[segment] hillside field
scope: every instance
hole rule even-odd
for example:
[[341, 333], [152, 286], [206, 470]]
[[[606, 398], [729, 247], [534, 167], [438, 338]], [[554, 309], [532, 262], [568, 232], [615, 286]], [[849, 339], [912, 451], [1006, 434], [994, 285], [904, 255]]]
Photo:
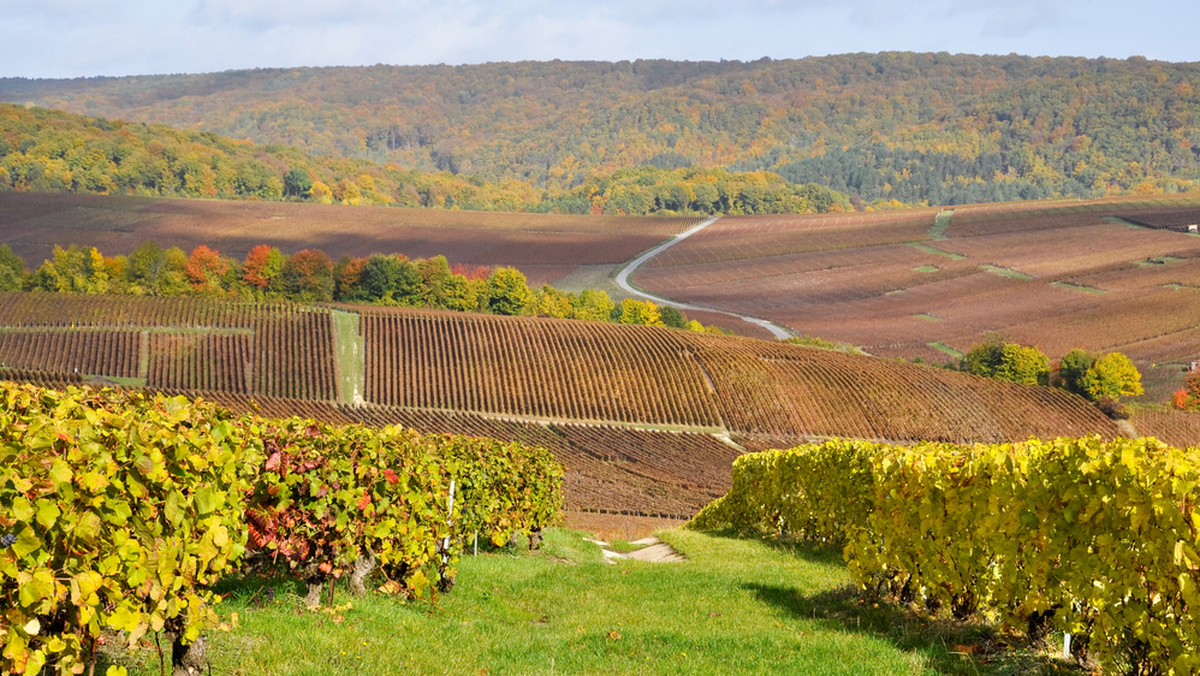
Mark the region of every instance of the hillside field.
[[[863, 345], [872, 357], [740, 337], [722, 337], [662, 328], [366, 306], [305, 306], [210, 299], [16, 293], [0, 295], [0, 376], [58, 386], [90, 382], [198, 395], [234, 408], [336, 421], [407, 425], [426, 432], [460, 432], [550, 447], [567, 467], [567, 506], [573, 510], [683, 518], [728, 489], [730, 463], [739, 453], [835, 436], [898, 441], [986, 442], [1093, 433], [1116, 437], [1119, 427], [1094, 407], [1060, 390], [1017, 386], [895, 359], [945, 361], [993, 332], [1038, 345], [1055, 359], [1072, 346], [1127, 352], [1147, 376], [1148, 398], [1163, 402], [1181, 381], [1184, 366], [1200, 358], [1200, 238], [1186, 231], [1200, 216], [1200, 199], [1184, 197], [1001, 205], [816, 216], [726, 217], [667, 250], [639, 271], [635, 283], [669, 297], [774, 319], [803, 334]], [[332, 255], [364, 255], [380, 250], [482, 265], [516, 265], [534, 280], [603, 279], [635, 255], [691, 227], [697, 220], [512, 214], [273, 203], [0, 193], [0, 236], [32, 264], [54, 244], [97, 246], [110, 254], [127, 252], [146, 240], [185, 247], [203, 243], [235, 256], [262, 242], [290, 251], [319, 246]], [[1183, 446], [1200, 444], [1198, 416], [1146, 409], [1132, 419], [1134, 430]], [[701, 316], [743, 331], [751, 325], [716, 313]]]
[[[1200, 196], [1187, 195], [997, 204], [847, 214], [727, 216], [650, 260], [632, 279], [637, 286], [669, 299], [771, 319], [797, 333], [856, 345], [877, 356], [945, 363], [995, 332], [1010, 340], [1036, 345], [1055, 360], [1073, 347], [1128, 353], [1143, 373], [1149, 402], [1164, 402], [1180, 385], [1185, 365], [1200, 359], [1200, 236], [1187, 230], [1200, 221]], [[333, 258], [398, 252], [413, 258], [445, 255], [452, 264], [517, 267], [535, 285], [548, 283], [570, 291], [601, 287], [617, 300], [626, 295], [610, 279], [629, 259], [699, 223], [697, 218], [583, 216], [368, 207], [0, 192], [0, 237], [34, 269], [58, 245], [95, 246], [107, 255], [125, 254], [146, 240], [186, 249], [203, 243], [239, 259], [256, 244], [269, 244], [287, 252], [319, 247]], [[769, 337], [762, 328], [727, 315], [688, 310], [689, 316], [748, 336]]]
[[1100, 200], [990, 205], [853, 215], [726, 217], [663, 253], [637, 274], [634, 280], [653, 294], [768, 318], [802, 333], [860, 346], [872, 354], [942, 363], [976, 345], [992, 332], [1012, 341], [1036, 345], [1054, 360], [1076, 346], [1095, 352], [1123, 351], [1135, 361], [1149, 385], [1146, 399], [1162, 402], [1180, 385], [1183, 368], [1200, 358], [1200, 236], [1187, 228], [1200, 222], [1200, 197], [1187, 195], [1170, 198]]
[[1001, 441], [1037, 436], [1118, 435], [1117, 426], [1087, 402], [1061, 390], [1015, 385], [922, 365], [748, 338], [717, 336], [675, 329], [529, 317], [509, 317], [395, 308], [261, 304], [205, 298], [158, 298], [13, 292], [0, 295], [0, 377], [58, 386], [83, 383], [112, 384], [199, 396], [241, 411], [256, 410], [275, 416], [300, 415], [328, 421], [400, 424], [431, 433], [451, 432], [519, 441], [551, 449], [567, 467], [566, 506], [576, 510], [684, 518], [729, 488], [729, 465], [742, 451], [794, 445], [802, 440], [838, 436], [890, 440]]

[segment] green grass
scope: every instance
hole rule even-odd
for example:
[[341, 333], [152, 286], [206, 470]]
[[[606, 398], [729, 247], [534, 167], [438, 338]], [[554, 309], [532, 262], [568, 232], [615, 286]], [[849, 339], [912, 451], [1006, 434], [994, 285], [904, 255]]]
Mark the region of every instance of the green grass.
[[364, 386], [365, 376], [365, 347], [364, 340], [360, 333], [360, 314], [331, 309], [331, 320], [333, 328], [335, 362], [338, 396], [339, 402], [347, 404], [359, 404], [365, 392]]
[[926, 313], [920, 313], [914, 315], [914, 317], [922, 320], [936, 322], [940, 322], [944, 320], [940, 317]]
[[1105, 216], [1102, 220], [1108, 223], [1127, 226], [1132, 228], [1143, 229], [1149, 229], [1144, 225], [1137, 223], [1115, 216]]
[[937, 273], [940, 269], [935, 265], [927, 265], [914, 268], [914, 271], [925, 273]]
[[933, 348], [956, 359], [962, 359], [966, 354], [954, 348], [939, 341], [935, 341], [927, 344], [928, 346]]
[[1163, 265], [1167, 265], [1182, 262], [1187, 259], [1169, 256], [1158, 256], [1156, 257], [1151, 257], [1136, 263], [1138, 266], [1145, 267], [1151, 267]]
[[987, 264], [978, 266], [983, 270], [987, 272], [1015, 279], [1026, 281], [1033, 280], [1033, 276], [1018, 271], [1003, 267]]
[[925, 253], [936, 255], [948, 258], [952, 260], [962, 260], [966, 258], [964, 255], [956, 253], [944, 251], [930, 245], [918, 242], [911, 242], [908, 245]]
[[937, 214], [934, 225], [930, 229], [929, 233], [932, 239], [937, 240], [944, 240], [948, 238], [947, 233], [952, 218], [953, 210], [943, 210]]
[[1096, 287], [1074, 284], [1066, 282], [1052, 282], [1051, 285], [1060, 288], [1074, 291], [1078, 291], [1095, 295], [1102, 295], [1107, 293], [1107, 291]]
[[[688, 557], [683, 563], [602, 562], [598, 548], [577, 532], [552, 529], [539, 553], [503, 549], [462, 560], [456, 588], [433, 605], [374, 594], [356, 599], [338, 591], [334, 610], [305, 610], [299, 585], [292, 580], [247, 578], [228, 582], [218, 589], [228, 597], [219, 607], [225, 619], [238, 612], [240, 627], [210, 633], [214, 674], [862, 674], [984, 674], [1061, 673], [1055, 661], [1036, 651], [995, 650], [1004, 640], [985, 626], [925, 620], [913, 612], [862, 596], [850, 583], [839, 550], [677, 530], [658, 534]], [[109, 659], [129, 667], [131, 674], [158, 674], [157, 656], [151, 641], [135, 652], [109, 652]]]

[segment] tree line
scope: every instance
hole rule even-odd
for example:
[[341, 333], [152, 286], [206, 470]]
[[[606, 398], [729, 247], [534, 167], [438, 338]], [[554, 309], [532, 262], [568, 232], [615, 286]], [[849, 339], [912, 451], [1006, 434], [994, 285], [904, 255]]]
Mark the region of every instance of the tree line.
[[975, 346], [959, 361], [958, 368], [971, 374], [1027, 385], [1055, 386], [1083, 397], [1112, 417], [1125, 417], [1120, 402], [1123, 397], [1138, 396], [1144, 393], [1140, 373], [1130, 359], [1122, 353], [1114, 352], [1098, 355], [1076, 347], [1063, 355], [1057, 363], [1052, 364], [1046, 354], [1036, 347], [1003, 341], [997, 337], [991, 337], [983, 343]]
[[289, 255], [267, 244], [257, 245], [240, 261], [202, 244], [187, 253], [177, 247], [164, 247], [146, 241], [128, 255], [106, 256], [94, 247], [55, 247], [51, 256], [31, 273], [8, 245], [0, 245], [0, 291], [27, 291], [164, 296], [209, 296], [259, 300], [287, 300], [306, 303], [330, 302], [357, 303], [518, 316], [536, 316], [659, 326], [719, 333], [726, 331], [700, 324], [677, 309], [632, 298], [615, 303], [605, 291], [587, 289], [575, 294], [549, 286], [531, 287], [523, 273], [513, 267], [451, 266], [444, 256], [412, 260], [401, 254], [374, 254], [364, 257], [343, 257], [336, 262], [319, 249], [307, 249]]

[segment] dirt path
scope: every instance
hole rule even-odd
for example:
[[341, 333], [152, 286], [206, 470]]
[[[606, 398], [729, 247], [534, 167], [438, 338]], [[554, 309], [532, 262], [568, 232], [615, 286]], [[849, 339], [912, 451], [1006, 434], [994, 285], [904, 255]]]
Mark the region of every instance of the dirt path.
[[670, 306], [682, 310], [713, 312], [732, 316], [765, 329], [779, 339], [784, 339], [797, 335], [787, 328], [765, 319], [740, 314], [702, 305], [678, 302], [648, 293], [636, 287], [630, 282], [630, 278], [644, 264], [662, 252], [716, 222], [719, 217], [714, 217], [670, 239], [638, 256], [620, 270], [615, 277], [615, 283], [629, 294], [649, 300], [660, 305]]
[[620, 560], [635, 560], [653, 563], [667, 563], [684, 561], [685, 559], [677, 550], [655, 537], [651, 536], [627, 543], [636, 548], [625, 552], [618, 552], [609, 548], [609, 543], [599, 540], [584, 538], [600, 546], [606, 563], [615, 564]]

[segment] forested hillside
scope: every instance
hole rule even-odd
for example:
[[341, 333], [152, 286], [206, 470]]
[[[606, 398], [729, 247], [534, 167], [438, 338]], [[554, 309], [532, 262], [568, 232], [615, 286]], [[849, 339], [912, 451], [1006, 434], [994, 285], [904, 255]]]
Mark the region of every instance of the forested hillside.
[[[204, 74], [44, 81], [0, 79], [0, 99], [104, 116], [208, 131], [265, 144], [290, 144], [322, 156], [359, 158], [424, 171], [443, 171], [500, 186], [511, 180], [558, 196], [624, 168], [773, 170], [794, 183], [825, 185], [868, 201], [883, 200], [942, 204], [1058, 196], [1090, 197], [1119, 192], [1172, 192], [1193, 187], [1200, 177], [1200, 65], [1129, 60], [883, 53], [758, 62], [530, 62], [456, 66], [275, 69]], [[686, 185], [676, 196], [692, 201]]]
[[405, 170], [392, 162], [383, 167], [369, 160], [313, 155], [294, 147], [279, 144], [261, 145], [204, 132], [178, 130], [167, 125], [131, 123], [0, 103], [0, 190], [215, 198], [284, 199], [355, 205], [389, 205], [487, 210], [634, 215], [660, 214], [799, 213], [842, 211], [852, 208], [846, 195], [815, 185], [795, 185], [770, 172], [731, 172], [719, 169], [663, 169], [643, 166], [590, 177], [585, 183], [570, 189], [543, 189], [514, 178], [491, 181], [446, 171]]

